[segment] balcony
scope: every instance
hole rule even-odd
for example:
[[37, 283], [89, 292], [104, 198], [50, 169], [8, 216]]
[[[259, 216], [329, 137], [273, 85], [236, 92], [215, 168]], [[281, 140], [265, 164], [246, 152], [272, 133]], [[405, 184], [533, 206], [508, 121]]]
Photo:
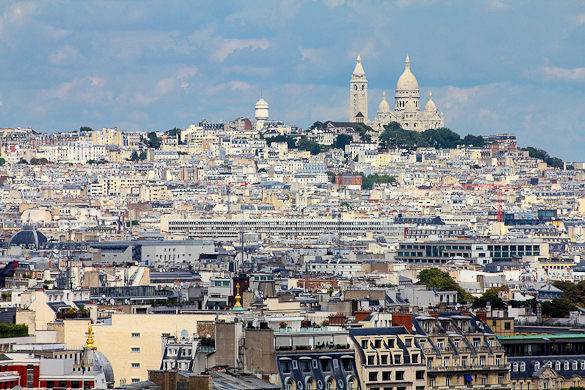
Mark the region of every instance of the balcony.
[[510, 370], [510, 364], [501, 364], [499, 365], [476, 365], [464, 366], [460, 365], [448, 366], [434, 366], [426, 369], [429, 373], [436, 372], [449, 372], [449, 371], [453, 372], [468, 371], [466, 372], [473, 371], [502, 371], [502, 370], [506, 371]]

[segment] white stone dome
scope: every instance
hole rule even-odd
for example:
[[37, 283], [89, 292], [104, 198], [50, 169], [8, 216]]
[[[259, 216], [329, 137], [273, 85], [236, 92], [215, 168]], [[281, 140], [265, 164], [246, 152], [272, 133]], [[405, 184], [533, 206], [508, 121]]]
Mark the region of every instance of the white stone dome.
[[262, 98], [260, 98], [256, 103], [255, 108], [258, 109], [267, 109], [269, 108], [269, 104]]
[[405, 68], [397, 83], [396, 88], [397, 91], [411, 91], [418, 90], [419, 88], [418, 82], [415, 76], [412, 72], [410, 68], [410, 59], [407, 55], [405, 62]]
[[436, 112], [438, 111], [437, 107], [432, 98], [432, 92], [430, 92], [429, 95], [429, 97], [425, 105], [425, 111], [430, 112]]
[[390, 111], [390, 106], [387, 100], [386, 99], [386, 94], [384, 91], [383, 96], [383, 97], [378, 106], [378, 112], [381, 113], [389, 113]]

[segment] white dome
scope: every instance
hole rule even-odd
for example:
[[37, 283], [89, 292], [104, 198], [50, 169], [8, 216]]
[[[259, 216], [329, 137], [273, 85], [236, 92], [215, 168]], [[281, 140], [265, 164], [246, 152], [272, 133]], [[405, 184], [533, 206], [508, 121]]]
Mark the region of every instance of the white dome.
[[430, 91], [428, 100], [425, 105], [425, 111], [431, 112], [435, 112], [438, 111], [437, 107], [432, 98], [432, 91], [431, 93]]
[[405, 62], [405, 68], [402, 74], [398, 80], [396, 88], [397, 91], [411, 91], [418, 90], [419, 88], [418, 82], [416, 78], [412, 72], [410, 68], [410, 59], [407, 55]]
[[255, 108], [258, 109], [267, 109], [269, 108], [269, 104], [262, 98], [260, 98], [256, 103]]
[[386, 94], [384, 91], [383, 96], [383, 97], [378, 106], [378, 112], [381, 113], [389, 113], [390, 111], [390, 106], [386, 99]]

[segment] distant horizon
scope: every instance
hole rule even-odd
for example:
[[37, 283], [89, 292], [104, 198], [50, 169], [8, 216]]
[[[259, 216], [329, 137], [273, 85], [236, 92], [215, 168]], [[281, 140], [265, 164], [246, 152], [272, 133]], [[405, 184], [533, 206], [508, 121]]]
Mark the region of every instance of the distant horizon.
[[0, 8], [0, 127], [28, 127], [44, 132], [73, 131], [81, 126], [118, 128], [130, 131], [161, 131], [196, 123], [205, 118], [213, 122], [253, 116], [254, 103], [261, 95], [270, 103], [270, 117], [305, 129], [318, 120], [347, 121], [348, 111], [348, 85], [356, 55], [361, 55], [368, 81], [370, 120], [374, 115], [384, 90], [392, 107], [395, 84], [402, 71], [404, 58], [408, 54], [420, 86], [423, 105], [429, 90], [445, 119], [445, 126], [461, 135], [515, 134], [521, 146], [534, 146], [570, 162], [584, 160], [585, 137], [585, 3], [575, 0], [563, 1], [563, 7], [548, 1], [481, 0], [463, 3], [446, 0], [347, 1], [343, 0], [299, 1], [278, 1], [268, 7], [261, 1], [219, 3], [203, 2], [196, 7], [184, 0], [141, 2], [118, 1], [106, 3], [95, 1], [53, 3], [42, 1], [6, 1]]

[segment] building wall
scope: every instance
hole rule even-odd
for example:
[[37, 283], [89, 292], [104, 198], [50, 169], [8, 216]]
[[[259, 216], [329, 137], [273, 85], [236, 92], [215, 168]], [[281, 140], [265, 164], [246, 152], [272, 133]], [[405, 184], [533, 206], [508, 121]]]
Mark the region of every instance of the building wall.
[[[163, 334], [178, 335], [184, 329], [191, 334], [198, 334], [197, 324], [201, 321], [214, 321], [217, 315], [214, 313], [204, 314], [158, 315], [154, 314], [113, 314], [111, 324], [97, 324], [93, 326], [96, 348], [111, 361], [117, 385], [123, 379], [128, 383], [135, 379], [143, 381], [148, 379], [147, 370], [159, 369], [162, 356], [162, 345], [161, 338]], [[63, 325], [63, 338], [67, 347], [75, 349], [82, 348], [85, 343], [88, 321], [82, 320], [64, 320]], [[224, 319], [230, 315], [219, 314], [219, 318]], [[131, 363], [139, 363], [139, 367], [133, 368]], [[132, 348], [140, 348], [133, 352]], [[139, 336], [132, 335], [137, 332]]]

